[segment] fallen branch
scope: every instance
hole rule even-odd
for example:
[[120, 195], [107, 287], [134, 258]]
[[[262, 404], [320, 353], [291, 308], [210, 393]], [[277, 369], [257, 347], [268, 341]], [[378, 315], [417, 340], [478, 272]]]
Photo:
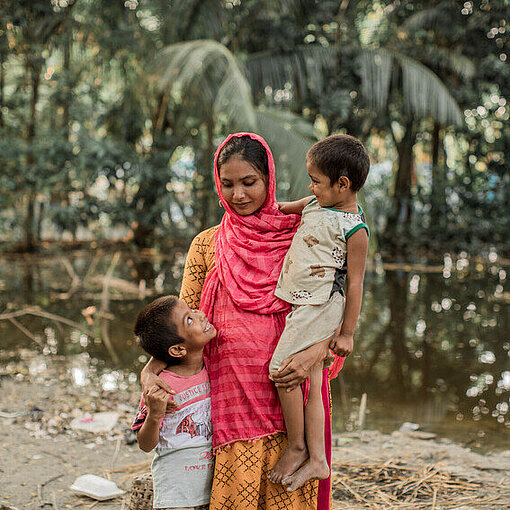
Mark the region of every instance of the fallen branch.
[[78, 323], [66, 318], [62, 317], [58, 315], [43, 311], [38, 307], [29, 307], [24, 309], [12, 312], [0, 314], [0, 320], [9, 320], [26, 315], [30, 315], [45, 318], [57, 322], [62, 323], [79, 330], [83, 332], [92, 338], [96, 337], [92, 332]]
[[114, 348], [109, 335], [109, 322], [105, 317], [109, 312], [109, 288], [113, 273], [117, 264], [120, 259], [120, 253], [116, 252], [113, 257], [109, 268], [103, 282], [103, 290], [101, 300], [101, 307], [98, 315], [101, 317], [101, 337], [115, 364], [119, 364], [120, 360]]
[[6, 320], [8, 320], [16, 327], [21, 331], [29, 338], [39, 345], [40, 347], [44, 347], [44, 345], [42, 341], [28, 330], [28, 329], [15, 319], [14, 318], [10, 318]]

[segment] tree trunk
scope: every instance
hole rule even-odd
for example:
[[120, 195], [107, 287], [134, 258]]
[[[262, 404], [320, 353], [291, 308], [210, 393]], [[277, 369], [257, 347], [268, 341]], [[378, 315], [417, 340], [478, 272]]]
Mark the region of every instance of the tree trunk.
[[[133, 231], [134, 238], [133, 239], [135, 245], [140, 249], [148, 248], [152, 246], [154, 241], [154, 234], [155, 230], [148, 217], [143, 218], [143, 214], [138, 213], [140, 217]], [[156, 199], [155, 194], [151, 192], [151, 182], [145, 182], [141, 184], [133, 202], [137, 211], [146, 207], [151, 207]]]
[[39, 244], [42, 240], [42, 224], [44, 216], [45, 203], [43, 201], [39, 201], [38, 203], [37, 201], [37, 211], [36, 232], [36, 239]]
[[[40, 74], [40, 65], [36, 63], [30, 63], [30, 78], [31, 89], [30, 112], [26, 133], [26, 139], [28, 146], [27, 160], [26, 160], [29, 171], [34, 166], [36, 161], [33, 150], [33, 144], [35, 139], [36, 129], [36, 108], [39, 94]], [[27, 200], [27, 205], [25, 221], [25, 249], [30, 252], [35, 250], [34, 233], [34, 209], [36, 194], [35, 187], [32, 187], [28, 193]]]
[[433, 127], [431, 147], [432, 176], [431, 195], [431, 224], [437, 224], [441, 221], [445, 207], [445, 181], [440, 162], [440, 156], [442, 144], [441, 127], [439, 123], [435, 122]]
[[65, 139], [68, 140], [70, 133], [70, 105], [72, 96], [71, 91], [71, 37], [72, 35], [69, 29], [67, 29], [64, 38], [63, 65], [65, 80], [65, 93], [63, 96], [63, 114], [62, 119]]
[[214, 152], [213, 138], [214, 134], [214, 120], [211, 118], [206, 121], [207, 139], [206, 148], [202, 163], [204, 170], [203, 177], [200, 219], [200, 230], [203, 230], [208, 227], [211, 219], [212, 207], [212, 203], [214, 195], [214, 191], [213, 172], [211, 168], [211, 159]]
[[397, 148], [399, 157], [399, 161], [395, 185], [394, 204], [394, 220], [397, 226], [403, 225], [408, 226], [411, 216], [411, 203], [412, 199], [411, 190], [414, 168], [414, 164], [413, 149], [415, 141], [415, 132], [412, 120], [407, 123], [405, 133]]
[[3, 67], [4, 61], [4, 56], [1, 52], [0, 55], [0, 127], [1, 129], [4, 125], [3, 115], [2, 112], [2, 108], [4, 104], [4, 96], [5, 76], [5, 72]]

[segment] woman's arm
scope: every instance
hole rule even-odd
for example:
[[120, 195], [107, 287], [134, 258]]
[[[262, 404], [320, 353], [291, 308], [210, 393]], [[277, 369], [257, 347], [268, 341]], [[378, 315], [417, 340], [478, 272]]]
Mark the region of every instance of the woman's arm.
[[199, 307], [202, 289], [208, 272], [214, 264], [214, 238], [217, 228], [212, 228], [198, 234], [193, 240], [188, 251], [184, 268], [180, 293], [179, 298], [183, 300], [191, 309], [198, 309]]
[[287, 391], [291, 391], [298, 386], [308, 378], [313, 367], [323, 361], [329, 354], [329, 344], [330, 338], [319, 343], [315, 344], [283, 361], [279, 371], [270, 376], [276, 387], [287, 388]]
[[152, 357], [150, 359], [144, 367], [141, 372], [140, 377], [142, 389], [144, 391], [150, 388], [155, 385], [159, 387], [172, 394], [176, 393], [162, 380], [162, 379], [158, 377], [159, 373], [166, 368], [167, 364], [166, 363]]
[[281, 212], [285, 214], [297, 214], [301, 215], [304, 208], [314, 197], [312, 196], [308, 196], [296, 201], [290, 202], [281, 202], [277, 204]]

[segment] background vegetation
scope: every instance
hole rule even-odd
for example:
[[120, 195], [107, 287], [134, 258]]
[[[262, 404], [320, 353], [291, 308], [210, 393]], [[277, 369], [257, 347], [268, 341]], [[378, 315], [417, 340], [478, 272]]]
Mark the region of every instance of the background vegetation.
[[199, 229], [216, 223], [221, 216], [213, 188], [212, 154], [223, 137], [234, 130], [254, 130], [266, 137], [277, 157], [280, 199], [298, 197], [306, 191], [305, 152], [315, 139], [340, 131], [360, 137], [369, 149], [374, 165], [363, 199], [381, 245], [388, 254], [403, 252], [476, 251], [484, 246], [503, 247], [510, 234], [508, 157], [510, 153], [508, 35], [509, 0], [354, 1], [300, 0], [153, 0], [149, 2], [84, 0], [0, 1], [0, 237], [4, 244], [32, 252], [43, 243], [63, 239], [113, 240], [122, 239], [137, 247], [164, 246], [170, 238], [191, 236]]

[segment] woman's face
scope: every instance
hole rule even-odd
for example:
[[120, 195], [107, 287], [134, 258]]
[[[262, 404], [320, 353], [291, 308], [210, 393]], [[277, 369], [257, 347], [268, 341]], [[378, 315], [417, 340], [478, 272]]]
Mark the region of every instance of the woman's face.
[[234, 210], [234, 211], [243, 216], [251, 215], [260, 209], [263, 205], [267, 196], [267, 185], [266, 180], [262, 173], [248, 162], [234, 156], [221, 166], [220, 171], [221, 192], [224, 198]]

